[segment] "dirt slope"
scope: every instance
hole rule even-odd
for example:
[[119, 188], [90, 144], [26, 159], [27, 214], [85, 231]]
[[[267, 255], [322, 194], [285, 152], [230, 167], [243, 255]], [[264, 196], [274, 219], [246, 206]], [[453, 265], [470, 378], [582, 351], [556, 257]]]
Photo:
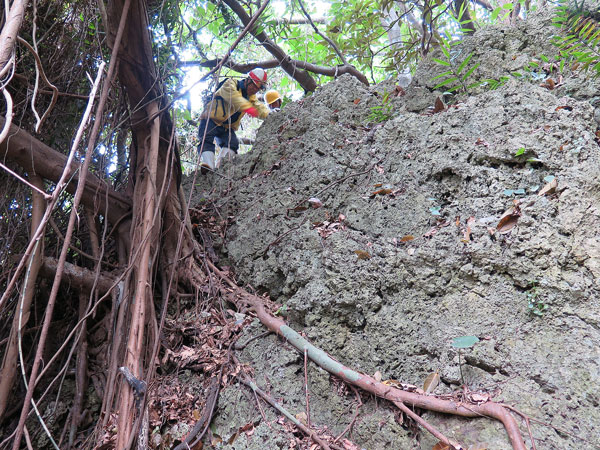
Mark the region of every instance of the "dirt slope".
[[[558, 90], [547, 89], [533, 76], [526, 80], [512, 78], [496, 90], [483, 89], [455, 100], [454, 106], [431, 115], [428, 111], [439, 94], [430, 92], [422, 69], [404, 96], [391, 95], [388, 103], [383, 104], [383, 92], [395, 92], [393, 82], [367, 88], [347, 75], [266, 119], [252, 151], [221, 169], [221, 175], [197, 179], [195, 204], [216, 203], [221, 218], [231, 218], [225, 241], [212, 237], [222, 265], [231, 266], [240, 280], [261, 292], [268, 292], [290, 324], [343, 363], [372, 375], [379, 370], [383, 378], [421, 385], [429, 373], [439, 369], [442, 381], [436, 393], [451, 393], [462, 386], [458, 351], [451, 346], [453, 338], [473, 334], [481, 341], [461, 353], [462, 377], [470, 390], [480, 390], [566, 432], [539, 425], [532, 426], [538, 449], [592, 449], [600, 434], [600, 300], [600, 220], [599, 151], [591, 95], [577, 95], [586, 84], [572, 74]], [[270, 337], [253, 341], [240, 356], [256, 369], [256, 377], [295, 414], [304, 410], [302, 357]], [[290, 439], [269, 409], [265, 410], [268, 425], [243, 387], [224, 390], [214, 431], [226, 440], [247, 422], [256, 424], [252, 436], [242, 433], [229, 448], [289, 448]], [[391, 407], [364, 396], [351, 439], [366, 449], [430, 449], [437, 441], [423, 432], [416, 436], [397, 422]], [[310, 368], [312, 422], [338, 435], [353, 418], [355, 393], [340, 388], [324, 372]], [[426, 418], [463, 444], [485, 443], [491, 449], [510, 449], [503, 427], [488, 419], [464, 420], [426, 413]], [[527, 60], [535, 57], [517, 45], [501, 48], [503, 61]], [[520, 213], [507, 223], [507, 233], [492, 232], [516, 200]], [[373, 122], [373, 108], [384, 105], [390, 119]], [[559, 185], [553, 194], [537, 194], [553, 178]], [[496, 42], [488, 30], [473, 39]], [[250, 337], [263, 332], [256, 323], [245, 332]], [[500, 67], [496, 51], [490, 63]]]

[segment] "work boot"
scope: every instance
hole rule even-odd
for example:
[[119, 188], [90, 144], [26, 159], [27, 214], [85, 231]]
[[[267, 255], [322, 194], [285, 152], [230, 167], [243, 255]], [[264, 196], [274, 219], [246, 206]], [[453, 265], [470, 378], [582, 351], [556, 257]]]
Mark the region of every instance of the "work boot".
[[231, 149], [226, 147], [222, 147], [219, 152], [217, 156], [216, 167], [219, 168], [223, 160], [231, 161], [235, 156], [237, 154]]
[[215, 156], [214, 152], [208, 151], [204, 151], [201, 155], [201, 162], [200, 169], [202, 174], [206, 174], [209, 170], [214, 172], [215, 166]]

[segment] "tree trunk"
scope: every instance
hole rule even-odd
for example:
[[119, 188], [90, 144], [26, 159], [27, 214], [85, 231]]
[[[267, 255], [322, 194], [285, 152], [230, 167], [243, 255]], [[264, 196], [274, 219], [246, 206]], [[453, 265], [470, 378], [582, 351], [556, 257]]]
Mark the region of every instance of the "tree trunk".
[[[14, 381], [17, 367], [18, 353], [18, 337], [22, 334], [29, 319], [31, 303], [33, 298], [38, 274], [42, 265], [43, 245], [44, 239], [42, 238], [30, 259], [30, 263], [22, 297], [18, 302], [14, 316], [8, 343], [6, 349], [2, 363], [2, 367], [0, 371], [0, 421], [6, 410]], [[45, 207], [45, 201], [41, 194], [32, 190], [33, 202], [30, 235], [32, 238], [41, 222]], [[42, 179], [38, 176], [30, 176], [32, 184], [43, 190], [43, 184]]]

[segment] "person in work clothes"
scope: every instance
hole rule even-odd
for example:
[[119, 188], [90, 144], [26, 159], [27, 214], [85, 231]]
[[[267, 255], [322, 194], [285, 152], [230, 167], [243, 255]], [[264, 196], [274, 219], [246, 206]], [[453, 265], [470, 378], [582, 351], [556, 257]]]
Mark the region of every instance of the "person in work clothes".
[[265, 97], [265, 102], [268, 106], [270, 110], [275, 111], [279, 111], [281, 107], [282, 103], [282, 101], [281, 96], [278, 91], [274, 90], [270, 90], [265, 93], [264, 99]]
[[[256, 68], [249, 72], [246, 78], [238, 81], [228, 78], [220, 84], [212, 99], [206, 106], [201, 116], [199, 127], [199, 141], [198, 150], [201, 155], [201, 171], [214, 170], [220, 163], [223, 158], [231, 158], [238, 152], [239, 142], [235, 132], [239, 127], [241, 120], [245, 114], [264, 119], [269, 115], [269, 109], [264, 103], [257, 100], [256, 93], [265, 86], [267, 79], [266, 71], [260, 68]], [[215, 141], [220, 148], [218, 159], [215, 163]]]

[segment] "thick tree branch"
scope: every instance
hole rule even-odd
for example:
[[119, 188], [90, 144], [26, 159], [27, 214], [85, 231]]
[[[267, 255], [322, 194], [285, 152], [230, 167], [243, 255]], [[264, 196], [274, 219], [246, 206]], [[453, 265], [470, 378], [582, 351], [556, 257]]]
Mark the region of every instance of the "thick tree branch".
[[[97, 277], [97, 282], [95, 272], [91, 270], [66, 262], [65, 261], [63, 272], [63, 283], [65, 282], [78, 291], [89, 292], [94, 288], [103, 294], [111, 290], [115, 283], [115, 279], [105, 273]], [[44, 278], [53, 279], [58, 268], [58, 260], [50, 257], [44, 257], [42, 263], [40, 273]]]
[[[50, 181], [57, 182], [62, 174], [67, 161], [67, 156], [49, 147], [19, 127], [12, 125], [7, 139], [0, 144], [0, 160], [14, 162], [28, 172], [34, 173]], [[130, 200], [125, 196], [115, 191], [102, 180], [89, 172], [86, 180], [86, 184], [82, 199], [84, 204], [101, 214], [105, 214], [109, 221], [114, 224], [128, 214], [131, 207]], [[74, 193], [79, 179], [79, 167], [73, 164], [71, 168], [71, 181], [67, 188], [67, 192]], [[4, 117], [0, 115], [0, 129], [6, 121]]]
[[[365, 76], [352, 65], [346, 65], [330, 67], [320, 66], [303, 61], [288, 59], [295, 67], [306, 70], [308, 72], [327, 76], [336, 77], [346, 73], [353, 75], [362, 82], [367, 85], [369, 84]], [[260, 67], [266, 69], [271, 69], [280, 66], [279, 60], [274, 59], [250, 63], [238, 63], [229, 60], [222, 65], [240, 73], [246, 73], [255, 68]], [[189, 66], [214, 67], [222, 60], [216, 59], [205, 61], [182, 61], [179, 66]]]
[[[293, 78], [299, 83], [304, 90], [310, 92], [314, 91], [317, 87], [315, 80], [305, 71], [298, 68], [284, 51], [269, 38], [264, 31], [258, 32], [257, 28], [253, 27], [250, 32], [268, 52], [272, 54], [277, 60], [283, 69]], [[224, 0], [224, 3], [228, 5], [240, 19], [245, 26], [250, 22], [251, 18], [242, 6], [235, 0]]]

